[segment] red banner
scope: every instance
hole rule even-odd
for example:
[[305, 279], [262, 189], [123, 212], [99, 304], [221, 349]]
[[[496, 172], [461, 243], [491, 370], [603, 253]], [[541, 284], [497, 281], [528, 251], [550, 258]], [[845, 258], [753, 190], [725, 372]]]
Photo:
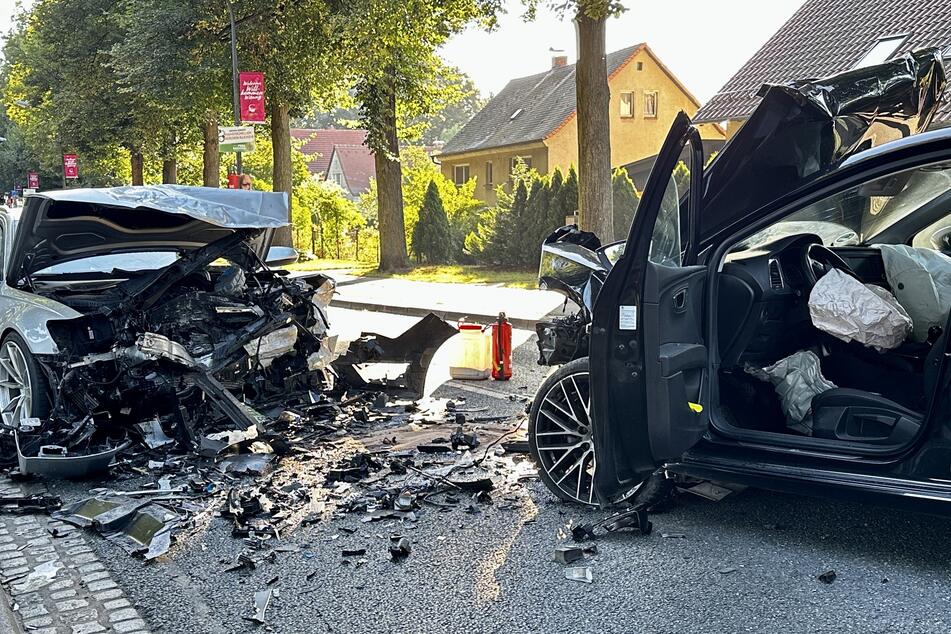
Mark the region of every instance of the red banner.
[[28, 188], [33, 189], [39, 189], [39, 176], [37, 172], [33, 171], [29, 171], [27, 175], [28, 179]]
[[240, 72], [239, 77], [239, 97], [241, 121], [245, 123], [265, 123], [265, 104], [264, 97], [265, 93], [264, 74], [260, 72]]
[[78, 179], [78, 158], [76, 154], [63, 154], [63, 161], [64, 177], [68, 179]]

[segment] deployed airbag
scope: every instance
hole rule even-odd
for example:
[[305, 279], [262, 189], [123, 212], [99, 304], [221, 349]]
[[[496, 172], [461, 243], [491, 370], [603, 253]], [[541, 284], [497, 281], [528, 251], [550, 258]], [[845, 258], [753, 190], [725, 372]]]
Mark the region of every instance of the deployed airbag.
[[806, 350], [795, 353], [763, 369], [750, 366], [745, 367], [746, 372], [761, 380], [772, 383], [780, 399], [781, 408], [787, 420], [787, 426], [801, 432], [811, 434], [811, 410], [813, 397], [838, 386], [822, 377], [819, 357], [813, 351]]
[[898, 347], [907, 337], [912, 329], [912, 320], [901, 304], [886, 289], [870, 284], [864, 284], [837, 269], [832, 269], [818, 281], [811, 291], [808, 304], [812, 322], [815, 327], [844, 341], [856, 341], [881, 352]]
[[904, 245], [884, 245], [877, 245], [881, 251], [886, 277], [897, 298], [908, 312], [913, 323], [913, 340], [925, 343], [928, 339], [928, 332], [931, 327], [944, 327], [951, 307], [951, 258], [935, 250]]

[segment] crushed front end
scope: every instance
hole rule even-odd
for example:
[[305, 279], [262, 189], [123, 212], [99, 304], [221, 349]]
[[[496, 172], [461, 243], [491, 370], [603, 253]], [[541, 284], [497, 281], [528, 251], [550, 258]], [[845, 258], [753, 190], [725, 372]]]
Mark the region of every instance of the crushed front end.
[[538, 365], [555, 366], [565, 364], [575, 359], [587, 356], [591, 311], [606, 272], [606, 266], [599, 253], [601, 249], [600, 241], [592, 233], [580, 231], [575, 225], [569, 225], [556, 230], [543, 242], [539, 271], [539, 288], [556, 291], [565, 296], [565, 310], [569, 300], [578, 308], [574, 313], [558, 316], [536, 323], [537, 343], [539, 351]]
[[332, 338], [326, 337], [326, 309], [334, 290], [334, 281], [321, 275], [306, 282], [266, 267], [252, 247], [260, 231], [244, 229], [184, 255], [166, 267], [129, 275], [123, 282], [100, 290], [91, 290], [88, 285], [36, 287], [33, 291], [83, 313], [75, 319], [49, 321], [47, 326], [59, 353], [38, 357], [48, 382], [51, 401], [50, 416], [35, 428], [17, 430], [23, 456], [60, 452], [64, 455], [92, 454], [121, 444], [130, 435], [143, 437], [143, 421], [156, 421], [163, 434], [187, 448], [200, 448], [202, 438], [213, 431], [254, 428], [264, 420], [260, 412], [306, 399], [326, 388], [328, 363], [333, 359]]

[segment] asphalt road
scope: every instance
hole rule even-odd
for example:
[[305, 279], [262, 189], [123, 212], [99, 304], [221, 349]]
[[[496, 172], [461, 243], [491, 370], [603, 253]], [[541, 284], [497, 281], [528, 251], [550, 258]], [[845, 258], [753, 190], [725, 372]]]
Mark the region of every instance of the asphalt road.
[[[275, 561], [248, 572], [223, 572], [243, 547], [224, 518], [214, 518], [203, 533], [175, 547], [166, 559], [145, 565], [104, 540], [90, 537], [95, 549], [154, 630], [164, 632], [541, 632], [778, 632], [946, 632], [951, 630], [951, 523], [945, 519], [748, 489], [716, 502], [681, 493], [664, 512], [652, 516], [654, 531], [649, 537], [628, 530], [598, 538], [598, 554], [586, 557], [594, 582], [587, 584], [566, 580], [563, 566], [552, 561], [553, 548], [565, 542], [565, 526], [604, 516], [557, 502], [538, 481], [530, 481], [470, 514], [460, 508], [443, 513], [426, 508], [417, 523], [363, 523], [353, 515], [306, 527], [285, 538], [300, 551], [278, 553]], [[479, 383], [474, 390], [444, 384], [435, 395], [466, 398], [467, 407], [489, 406], [493, 412], [516, 414], [525, 404], [506, 393], [529, 394], [547, 371], [535, 365], [534, 342], [530, 340], [516, 350], [515, 378], [507, 384]], [[249, 623], [253, 592], [267, 588], [278, 590], [268, 610], [266, 627]], [[412, 554], [400, 564], [389, 560], [388, 537], [396, 532], [412, 539]], [[53, 484], [54, 491], [69, 500], [104, 482]], [[343, 564], [342, 548], [366, 548], [365, 565]], [[363, 316], [366, 320], [400, 329], [406, 319]], [[834, 568], [835, 582], [824, 584], [816, 576]], [[344, 315], [353, 325], [360, 315]]]

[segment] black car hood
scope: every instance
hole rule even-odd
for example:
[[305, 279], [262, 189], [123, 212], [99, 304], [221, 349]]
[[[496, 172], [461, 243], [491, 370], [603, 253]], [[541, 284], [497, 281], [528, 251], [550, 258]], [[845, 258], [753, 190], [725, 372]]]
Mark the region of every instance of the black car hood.
[[562, 293], [580, 307], [590, 311], [608, 268], [599, 256], [600, 242], [593, 233], [581, 231], [573, 224], [558, 229], [548, 236], [542, 245], [538, 279], [540, 288], [544, 290], [552, 290]]
[[905, 55], [888, 63], [849, 71], [821, 80], [798, 81], [787, 85], [766, 85], [760, 90], [761, 102], [748, 119], [705, 170], [703, 203], [699, 221], [700, 241], [706, 243], [719, 234], [745, 224], [761, 207], [833, 170], [851, 155], [874, 146], [926, 130], [938, 106], [947, 81], [939, 49], [928, 49]]
[[240, 229], [273, 229], [287, 224], [288, 212], [287, 197], [285, 193], [253, 192], [213, 188], [163, 185], [53, 191], [27, 197], [10, 251], [10, 260], [6, 272], [6, 283], [14, 285], [23, 278], [53, 265], [98, 255], [142, 251], [187, 251], [208, 245]]

